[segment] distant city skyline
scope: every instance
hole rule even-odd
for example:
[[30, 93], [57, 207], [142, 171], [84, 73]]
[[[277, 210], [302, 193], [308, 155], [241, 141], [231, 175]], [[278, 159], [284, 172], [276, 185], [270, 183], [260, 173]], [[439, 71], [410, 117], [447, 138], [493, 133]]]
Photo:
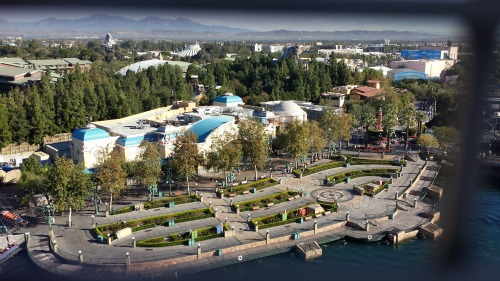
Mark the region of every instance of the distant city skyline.
[[37, 9], [24, 9], [17, 7], [5, 7], [0, 10], [0, 19], [12, 22], [33, 22], [48, 18], [67, 19], [73, 19], [84, 18], [99, 13], [104, 13], [115, 16], [121, 16], [137, 20], [150, 16], [164, 18], [173, 18], [184, 17], [199, 23], [209, 25], [218, 25], [260, 31], [267, 31], [284, 29], [294, 31], [340, 31], [357, 30], [378, 31], [387, 30], [420, 32], [443, 35], [465, 35], [465, 27], [459, 20], [452, 18], [421, 17], [371, 16], [356, 14], [330, 14], [266, 13], [244, 13], [240, 11], [231, 12], [227, 11], [219, 12], [195, 10], [167, 10], [163, 8], [158, 10], [147, 10], [113, 9], [109, 8], [97, 9], [81, 8], [76, 11], [68, 8], [54, 9], [41, 8]]

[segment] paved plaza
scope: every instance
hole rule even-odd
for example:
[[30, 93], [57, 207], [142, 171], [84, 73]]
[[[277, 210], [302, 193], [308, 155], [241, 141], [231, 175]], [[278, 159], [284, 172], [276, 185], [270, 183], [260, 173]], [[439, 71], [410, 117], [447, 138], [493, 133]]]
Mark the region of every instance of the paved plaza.
[[[373, 197], [359, 195], [353, 192], [353, 184], [360, 185], [378, 179], [378, 177], [364, 177], [352, 179], [349, 183], [337, 183], [332, 187], [321, 185], [325, 176], [347, 171], [376, 168], [399, 168], [398, 166], [382, 165], [359, 165], [329, 169], [300, 179], [278, 173], [272, 176], [283, 181], [279, 184], [253, 193], [222, 199], [216, 197], [215, 186], [208, 178], [222, 178], [220, 174], [208, 174], [198, 182], [194, 189], [203, 195], [203, 201], [176, 205], [172, 208], [158, 208], [115, 215], [106, 217], [104, 212], [100, 212], [92, 219], [93, 207], [72, 213], [73, 226], [66, 227], [67, 216], [57, 216], [53, 228], [58, 250], [74, 264], [67, 264], [56, 258], [48, 247], [48, 226], [42, 223], [32, 224], [27, 228], [17, 229], [19, 233], [30, 232], [31, 236], [29, 251], [40, 266], [67, 272], [80, 272], [101, 277], [117, 274], [125, 276], [127, 272], [123, 265], [128, 252], [131, 263], [162, 260], [192, 256], [197, 254], [197, 247], [183, 245], [168, 247], [152, 248], [132, 247], [132, 236], [138, 241], [161, 235], [166, 236], [208, 226], [214, 226], [226, 221], [235, 229], [235, 237], [222, 237], [198, 242], [203, 252], [209, 252], [265, 240], [268, 231], [273, 238], [289, 236], [293, 233], [313, 230], [315, 222], [320, 228], [345, 221], [348, 212], [352, 221], [361, 224], [366, 223], [366, 219], [385, 214], [396, 208], [396, 204], [402, 207], [395, 219], [372, 223], [369, 231], [344, 226], [316, 236], [319, 240], [326, 235], [346, 235], [357, 237], [364, 237], [384, 232], [391, 229], [408, 230], [413, 229], [429, 220], [417, 214], [431, 210], [432, 206], [423, 202], [413, 207], [415, 200], [419, 200], [419, 191], [429, 186], [437, 173], [438, 167], [435, 162], [429, 161], [424, 169], [425, 161], [409, 161], [400, 177], [394, 179], [390, 188]], [[111, 245], [98, 244], [93, 233], [92, 220], [100, 225], [208, 207], [210, 204], [218, 210], [217, 217], [179, 223], [171, 227], [160, 226], [135, 232], [131, 235], [114, 241]], [[271, 215], [286, 210], [291, 210], [317, 201], [318, 197], [321, 201], [330, 202], [336, 199], [339, 204], [338, 212], [300, 223], [294, 223], [256, 231], [250, 228], [247, 219]], [[247, 211], [237, 214], [230, 210], [230, 202], [237, 203], [279, 193], [285, 190], [302, 190], [306, 192], [306, 196], [272, 206], [252, 211]], [[231, 257], [235, 254], [230, 253], [221, 257], [191, 261], [187, 264], [172, 265], [171, 269], [179, 270], [198, 264], [217, 266], [228, 262], [223, 259]], [[414, 183], [412, 190], [404, 198], [400, 196], [395, 200], [396, 192], [399, 196], [417, 176], [420, 169], [423, 169], [420, 180]], [[120, 198], [120, 201], [126, 201], [128, 205], [145, 202], [145, 195]], [[242, 171], [236, 175], [236, 180], [253, 179], [254, 171]], [[276, 244], [274, 249], [283, 249], [294, 246], [295, 241], [291, 240]], [[104, 269], [97, 267], [86, 267], [85, 263], [96, 264], [110, 264]], [[162, 270], [149, 265], [143, 269], [152, 273]], [[78, 254], [80, 250], [84, 258], [84, 265], [78, 265]], [[257, 249], [246, 249], [245, 254], [258, 253]], [[264, 252], [270, 249], [265, 244], [260, 250]], [[317, 164], [326, 163], [330, 160], [320, 160]], [[103, 204], [99, 210], [106, 210]], [[269, 175], [269, 173], [260, 173], [260, 175]]]

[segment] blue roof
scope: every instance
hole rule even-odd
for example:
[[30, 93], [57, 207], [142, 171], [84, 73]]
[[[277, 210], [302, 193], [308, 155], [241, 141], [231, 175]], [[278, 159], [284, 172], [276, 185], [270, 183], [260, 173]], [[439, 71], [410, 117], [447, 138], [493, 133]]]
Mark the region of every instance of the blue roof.
[[118, 144], [125, 147], [141, 145], [139, 144], [144, 140], [145, 140], [149, 142], [154, 142], [158, 141], [158, 134], [155, 133], [153, 134], [144, 135], [132, 137], [123, 137], [118, 138]]
[[223, 96], [218, 96], [213, 100], [214, 102], [225, 103], [243, 103], [242, 99], [238, 96], [233, 96], [235, 95], [229, 96], [221, 95]]
[[105, 130], [98, 128], [79, 128], [81, 129], [76, 129], [72, 134], [72, 138], [77, 139], [83, 141], [89, 141], [107, 138], [111, 137], [110, 136]]
[[199, 121], [189, 128], [188, 132], [192, 132], [197, 135], [197, 141], [198, 143], [203, 142], [205, 142], [206, 138], [210, 135], [211, 132], [219, 127], [224, 124], [233, 120], [235, 120], [231, 117], [225, 116], [219, 116], [215, 117], [212, 117]]
[[394, 75], [393, 80], [394, 81], [398, 81], [408, 79], [418, 79], [427, 80], [428, 78], [427, 74], [422, 72], [411, 70], [405, 70], [407, 69], [396, 72]]

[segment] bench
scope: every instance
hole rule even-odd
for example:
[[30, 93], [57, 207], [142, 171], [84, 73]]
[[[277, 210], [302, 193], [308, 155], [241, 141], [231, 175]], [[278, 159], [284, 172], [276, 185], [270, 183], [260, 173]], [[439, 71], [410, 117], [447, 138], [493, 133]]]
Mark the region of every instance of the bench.
[[251, 208], [253, 209], [251, 210], [255, 210], [253, 211], [258, 210], [261, 208], [259, 206], [255, 206]]
[[235, 186], [237, 186], [241, 184], [237, 182], [236, 182], [232, 183], [233, 188]]
[[234, 197], [238, 194], [234, 193], [232, 193], [227, 196], [231, 197]]
[[329, 211], [326, 211], [325, 210], [324, 215], [328, 215], [332, 212]]
[[306, 221], [312, 220], [312, 216], [308, 216], [303, 219]]
[[171, 193], [174, 195], [172, 196], [179, 196], [184, 194], [184, 192], [182, 191], [175, 191]]
[[245, 181], [241, 181], [241, 184], [247, 184], [248, 182], [248, 180], [243, 180]]
[[268, 207], [274, 206], [274, 203], [268, 203], [267, 206]]
[[290, 197], [286, 200], [291, 201], [295, 199], [295, 197]]
[[241, 193], [245, 194], [249, 194], [251, 192], [247, 190], [248, 191], [244, 191]]

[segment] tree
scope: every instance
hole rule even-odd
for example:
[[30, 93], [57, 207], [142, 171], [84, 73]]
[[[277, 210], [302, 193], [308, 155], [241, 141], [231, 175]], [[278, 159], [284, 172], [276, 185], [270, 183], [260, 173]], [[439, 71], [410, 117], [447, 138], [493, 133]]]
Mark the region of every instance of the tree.
[[414, 106], [412, 102], [411, 104], [408, 104], [408, 106], [404, 107], [402, 111], [402, 115], [401, 119], [404, 123], [406, 126], [405, 146], [404, 147], [406, 151], [408, 148], [408, 141], [410, 128], [414, 125], [415, 118], [415, 114], [416, 114]]
[[439, 146], [439, 142], [438, 141], [433, 135], [429, 134], [421, 134], [417, 139], [417, 145], [421, 146], [427, 149], [427, 154], [430, 154], [430, 149], [432, 148], [436, 148]]
[[439, 127], [435, 127], [434, 130], [434, 135], [435, 137], [438, 141], [440, 145], [444, 150], [445, 152], [448, 148], [449, 144], [453, 142], [458, 139], [458, 132], [455, 128], [446, 126], [443, 126]]
[[319, 123], [325, 134], [330, 147], [331, 142], [342, 141], [349, 141], [350, 137], [350, 130], [352, 125], [354, 121], [352, 115], [344, 113], [339, 114], [335, 114], [334, 110], [330, 108], [323, 113], [320, 119]]
[[126, 173], [122, 166], [123, 158], [118, 151], [114, 151], [110, 153], [102, 155], [102, 158], [99, 159], [99, 163], [96, 167], [95, 177], [102, 190], [109, 195], [109, 211], [112, 211], [113, 197], [118, 197], [120, 194], [126, 187], [125, 183], [127, 174]]
[[265, 162], [268, 155], [268, 138], [262, 124], [254, 120], [247, 119], [241, 121], [238, 125], [238, 139], [241, 144], [243, 155], [247, 160], [248, 164], [253, 167], [257, 167], [257, 169], [262, 170], [265, 168]]
[[422, 127], [423, 123], [427, 120], [427, 116], [425, 112], [421, 111], [417, 111], [415, 117], [418, 123], [417, 132], [417, 136], [420, 136], [422, 133]]
[[6, 146], [12, 142], [12, 134], [10, 130], [9, 121], [8, 109], [6, 105], [3, 101], [3, 99], [0, 99], [0, 112], [4, 113], [0, 115], [0, 149]]
[[210, 147], [210, 151], [206, 153], [205, 166], [208, 169], [213, 169], [218, 172], [221, 170], [224, 171], [239, 164], [242, 156], [242, 147], [240, 142], [237, 138], [237, 134], [229, 133], [226, 132], [225, 134], [216, 137], [212, 142]]
[[46, 185], [44, 183], [46, 177], [46, 173], [47, 169], [42, 166], [33, 156], [23, 161], [23, 164], [21, 170], [21, 176], [17, 184], [19, 184], [28, 194], [25, 200], [32, 200], [34, 195], [42, 193], [48, 197]]
[[174, 146], [173, 155], [173, 166], [180, 178], [185, 178], [187, 186], [187, 192], [190, 193], [189, 186], [189, 178], [197, 174], [197, 167], [201, 164], [203, 159], [199, 154], [197, 143], [197, 136], [192, 132], [188, 131], [181, 135], [177, 136]]
[[[323, 151], [325, 143], [324, 133], [322, 128], [319, 125], [317, 121], [313, 120], [312, 120], [308, 122], [310, 135], [309, 136], [309, 145], [314, 157], [314, 153], [318, 153], [319, 154]], [[315, 161], [313, 160], [312, 159], [311, 163]]]
[[138, 157], [138, 176], [144, 186], [148, 187], [157, 183], [161, 175], [161, 158], [156, 144], [143, 140], [140, 145], [140, 153]]
[[287, 126], [285, 130], [286, 140], [286, 146], [287, 150], [294, 158], [296, 163], [295, 167], [298, 168], [298, 157], [306, 154], [309, 147], [309, 141], [308, 136], [310, 135], [308, 123], [299, 121], [295, 119]]
[[397, 125], [398, 123], [398, 117], [396, 109], [388, 104], [386, 104], [385, 109], [383, 112], [383, 116], [382, 121], [383, 129], [386, 135], [387, 139], [387, 149], [390, 149], [390, 140], [391, 128]]
[[69, 211], [68, 220], [68, 225], [71, 226], [71, 214], [73, 208], [78, 209], [85, 207], [85, 200], [88, 196], [92, 188], [92, 183], [89, 175], [85, 174], [83, 167], [74, 165], [71, 159], [56, 157], [53, 165], [47, 173], [47, 177], [45, 181], [47, 188], [52, 196], [52, 202], [56, 210], [63, 212], [65, 211]]

